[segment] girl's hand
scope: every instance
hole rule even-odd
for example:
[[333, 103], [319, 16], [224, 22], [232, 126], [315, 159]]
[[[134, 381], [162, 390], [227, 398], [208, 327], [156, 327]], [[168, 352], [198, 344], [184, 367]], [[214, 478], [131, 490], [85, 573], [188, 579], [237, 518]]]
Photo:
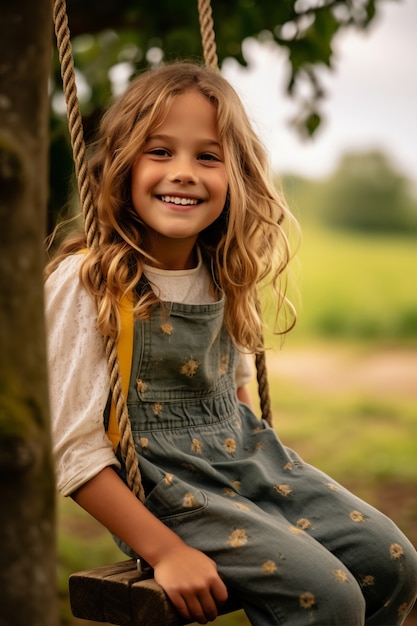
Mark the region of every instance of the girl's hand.
[[165, 591], [177, 610], [185, 619], [203, 624], [216, 619], [218, 612], [218, 605], [224, 603], [227, 599], [227, 588], [219, 576], [215, 562], [203, 553], [185, 544], [180, 544], [167, 552], [154, 567], [154, 578]]
[[217, 571], [214, 561], [201, 552], [185, 544], [182, 539], [155, 517], [136, 497], [110, 466], [106, 467], [76, 491], [73, 496], [77, 503], [99, 520], [109, 531], [120, 538], [153, 567], [155, 579], [166, 592], [178, 611], [185, 619], [203, 624], [215, 619], [218, 613], [217, 606], [227, 600], [227, 590]]

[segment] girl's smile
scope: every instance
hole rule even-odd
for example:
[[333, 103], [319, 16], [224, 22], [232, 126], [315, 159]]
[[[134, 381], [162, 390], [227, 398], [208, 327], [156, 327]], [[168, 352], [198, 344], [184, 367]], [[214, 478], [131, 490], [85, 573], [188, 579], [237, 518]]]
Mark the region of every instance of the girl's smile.
[[194, 198], [182, 196], [183, 197], [163, 195], [159, 197], [162, 202], [169, 204], [173, 204], [177, 207], [182, 208], [194, 206], [201, 203], [201, 200]]
[[216, 107], [195, 89], [180, 95], [176, 96], [163, 123], [148, 137], [143, 149], [132, 167], [132, 202], [137, 213], [147, 227], [146, 249], [160, 264], [168, 269], [180, 269], [188, 267], [193, 258], [193, 249], [199, 234], [219, 217], [225, 205], [228, 183], [222, 148], [218, 137]]

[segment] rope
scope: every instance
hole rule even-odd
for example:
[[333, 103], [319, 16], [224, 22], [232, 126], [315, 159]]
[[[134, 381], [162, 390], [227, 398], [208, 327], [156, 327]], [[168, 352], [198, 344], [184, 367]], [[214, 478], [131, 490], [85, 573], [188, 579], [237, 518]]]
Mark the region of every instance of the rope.
[[273, 425], [271, 405], [266, 363], [266, 357], [264, 349], [262, 352], [257, 353], [255, 357], [257, 381], [258, 385], [258, 392], [260, 400], [262, 418], [272, 427]]
[[[58, 52], [61, 68], [61, 73], [67, 109], [68, 124], [71, 140], [81, 207], [84, 220], [84, 226], [88, 248], [98, 247], [99, 241], [97, 222], [97, 215], [93, 201], [87, 163], [82, 121], [77, 94], [74, 66], [65, 0], [55, 0], [54, 4], [53, 13]], [[104, 337], [105, 347], [110, 378], [110, 386], [116, 408], [116, 414], [121, 435], [121, 450], [126, 466], [128, 484], [131, 489], [140, 499], [144, 501], [144, 492], [126, 405], [121, 383], [120, 365], [117, 355], [117, 344], [115, 339], [108, 337]], [[103, 277], [98, 268], [95, 280], [95, 287], [102, 285]]]
[[75, 74], [65, 0], [56, 0], [54, 4], [54, 20], [58, 51], [61, 68], [61, 73], [66, 101], [68, 122], [78, 187], [87, 238], [87, 244], [89, 248], [98, 245], [98, 234], [96, 224], [95, 212], [89, 180], [85, 152], [85, 144], [83, 136], [82, 119], [80, 112], [75, 79]]
[[218, 70], [218, 59], [216, 49], [214, 26], [212, 16], [212, 12], [210, 0], [198, 0], [198, 7], [200, 28], [205, 65], [214, 70]]
[[[210, 0], [198, 0], [198, 8], [200, 28], [205, 65], [214, 70], [218, 70], [218, 59], [216, 49], [214, 25]], [[258, 389], [262, 418], [272, 427], [272, 415], [266, 361], [266, 357], [265, 350], [256, 354], [255, 360], [256, 366]]]
[[145, 499], [145, 495], [142, 483], [138, 459], [131, 429], [126, 400], [123, 392], [121, 375], [116, 343], [113, 338], [105, 337], [105, 343], [106, 353], [110, 378], [110, 387], [112, 391], [112, 398], [116, 408], [116, 414], [120, 435], [120, 446], [127, 473], [127, 483], [133, 493], [138, 496], [142, 503]]

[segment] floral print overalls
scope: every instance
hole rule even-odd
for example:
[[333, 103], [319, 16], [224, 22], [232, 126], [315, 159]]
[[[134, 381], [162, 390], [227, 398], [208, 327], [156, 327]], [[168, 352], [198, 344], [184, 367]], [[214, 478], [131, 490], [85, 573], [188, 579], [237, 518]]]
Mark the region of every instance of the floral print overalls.
[[[150, 320], [135, 322], [133, 364], [128, 399], [128, 409], [147, 498], [147, 508], [188, 543], [213, 558], [225, 583], [239, 598], [251, 624], [259, 626], [287, 625], [346, 626], [386, 626], [402, 624], [412, 605], [417, 589], [417, 555], [411, 544], [391, 521], [282, 445], [272, 428], [259, 420], [246, 405], [238, 402], [234, 377], [237, 353], [223, 325], [224, 299], [211, 304], [199, 305], [167, 303], [155, 308]], [[134, 556], [126, 546], [122, 546], [129, 555]]]

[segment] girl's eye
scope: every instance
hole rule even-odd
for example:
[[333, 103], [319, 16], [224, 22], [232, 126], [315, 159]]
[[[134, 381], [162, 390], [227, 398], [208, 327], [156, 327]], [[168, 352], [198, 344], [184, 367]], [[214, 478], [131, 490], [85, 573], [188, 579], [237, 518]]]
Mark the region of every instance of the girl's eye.
[[206, 161], [211, 161], [218, 162], [221, 160], [220, 159], [217, 155], [210, 153], [201, 153], [198, 158], [201, 160]]
[[154, 156], [163, 157], [169, 156], [169, 151], [163, 148], [156, 148], [154, 149], [149, 150], [149, 154], [150, 154]]

